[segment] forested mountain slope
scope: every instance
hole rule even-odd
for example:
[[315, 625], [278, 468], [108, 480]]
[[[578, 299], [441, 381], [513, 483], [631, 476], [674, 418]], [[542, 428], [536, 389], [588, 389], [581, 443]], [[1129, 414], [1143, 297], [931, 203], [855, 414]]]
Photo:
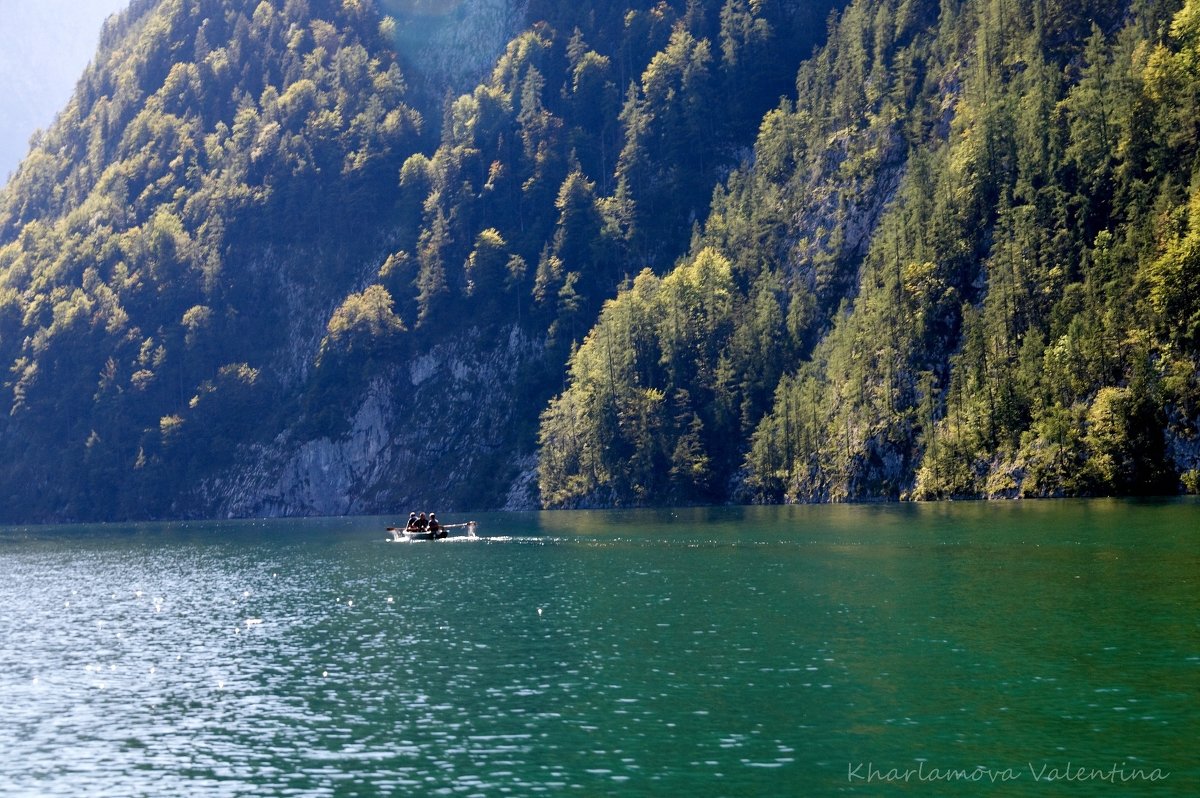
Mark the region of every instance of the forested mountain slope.
[[1195, 492], [1199, 484], [1197, 348], [1200, 343], [1199, 181], [1200, 3], [986, 1], [896, 2], [852, 2], [817, 56], [800, 68], [794, 95], [764, 118], [752, 160], [726, 180], [684, 263], [663, 277], [644, 272], [611, 303], [570, 361], [570, 387], [554, 399], [542, 418], [540, 481], [544, 501], [556, 505], [743, 499], [768, 501]]
[[[763, 114], [791, 91], [797, 67], [824, 35], [829, 6], [792, 0], [593, 3], [472, 1], [448, 4], [353, 0], [136, 0], [102, 34], [100, 50], [72, 99], [0, 196], [0, 359], [7, 367], [0, 409], [0, 517], [12, 520], [389, 511], [420, 500], [445, 508], [531, 502], [539, 412], [562, 385], [566, 360], [626, 276], [648, 267], [664, 272], [685, 252], [707, 216], [713, 189], [747, 154]], [[453, 75], [421, 44], [487, 29], [454, 59]]]
[[1196, 360], [1200, 336], [1200, 179], [1200, 1], [856, 0], [847, 4], [773, 0], [392, 2], [388, 0], [138, 0], [108, 27], [75, 95], [0, 196], [0, 518], [39, 519], [388, 512], [428, 503], [443, 508], [1177, 492], [1200, 489]]

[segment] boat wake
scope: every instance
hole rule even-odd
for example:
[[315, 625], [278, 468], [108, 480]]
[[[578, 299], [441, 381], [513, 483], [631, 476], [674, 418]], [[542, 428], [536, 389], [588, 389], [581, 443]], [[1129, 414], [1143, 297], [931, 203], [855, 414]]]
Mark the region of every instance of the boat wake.
[[458, 535], [434, 540], [420, 537], [402, 537], [398, 538], [388, 537], [383, 540], [388, 543], [411, 544], [426, 544], [431, 543], [440, 544], [491, 543], [509, 543], [517, 541], [528, 541], [534, 539], [507, 535], [493, 536], [468, 536]]

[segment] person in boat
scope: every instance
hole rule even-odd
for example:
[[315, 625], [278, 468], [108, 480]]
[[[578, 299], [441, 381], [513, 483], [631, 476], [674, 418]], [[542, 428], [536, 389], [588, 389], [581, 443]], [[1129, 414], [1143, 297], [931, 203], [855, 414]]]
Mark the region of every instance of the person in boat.
[[425, 513], [421, 511], [415, 523], [415, 531], [419, 533], [424, 533], [428, 531], [428, 520]]
[[446, 537], [448, 535], [448, 531], [437, 521], [435, 513], [429, 513], [429, 519], [428, 528], [431, 539], [437, 539]]
[[406, 533], [416, 531], [417, 527], [417, 514], [411, 511], [405, 528]]

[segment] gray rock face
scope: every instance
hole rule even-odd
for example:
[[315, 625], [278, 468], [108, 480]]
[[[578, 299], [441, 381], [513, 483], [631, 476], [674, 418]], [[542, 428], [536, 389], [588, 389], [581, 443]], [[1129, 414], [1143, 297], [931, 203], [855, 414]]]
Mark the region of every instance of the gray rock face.
[[381, 9], [395, 21], [392, 35], [396, 48], [405, 61], [426, 77], [436, 76], [436, 81], [447, 88], [463, 91], [485, 76], [510, 39], [518, 33], [524, 22], [527, 0], [381, 0]]
[[455, 510], [464, 505], [464, 497], [495, 496], [490, 504], [518, 510], [536, 506], [536, 460], [527, 431], [512, 420], [532, 415], [517, 379], [522, 366], [541, 354], [543, 341], [529, 339], [514, 326], [506, 337], [488, 341], [472, 331], [407, 363], [394, 365], [371, 380], [346, 432], [339, 437], [300, 441], [286, 432], [270, 443], [249, 448], [238, 465], [202, 486], [194, 498], [201, 512], [231, 517], [366, 514], [406, 512], [411, 509]]

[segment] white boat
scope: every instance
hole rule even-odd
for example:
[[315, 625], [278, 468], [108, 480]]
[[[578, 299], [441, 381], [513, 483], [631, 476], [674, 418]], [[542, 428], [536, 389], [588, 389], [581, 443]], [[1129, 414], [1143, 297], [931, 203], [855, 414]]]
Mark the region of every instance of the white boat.
[[474, 539], [479, 537], [476, 532], [478, 525], [474, 520], [465, 523], [440, 525], [440, 531], [436, 535], [427, 531], [415, 531], [402, 527], [386, 527], [390, 536], [387, 540], [391, 542], [401, 542], [428, 541], [450, 539]]

